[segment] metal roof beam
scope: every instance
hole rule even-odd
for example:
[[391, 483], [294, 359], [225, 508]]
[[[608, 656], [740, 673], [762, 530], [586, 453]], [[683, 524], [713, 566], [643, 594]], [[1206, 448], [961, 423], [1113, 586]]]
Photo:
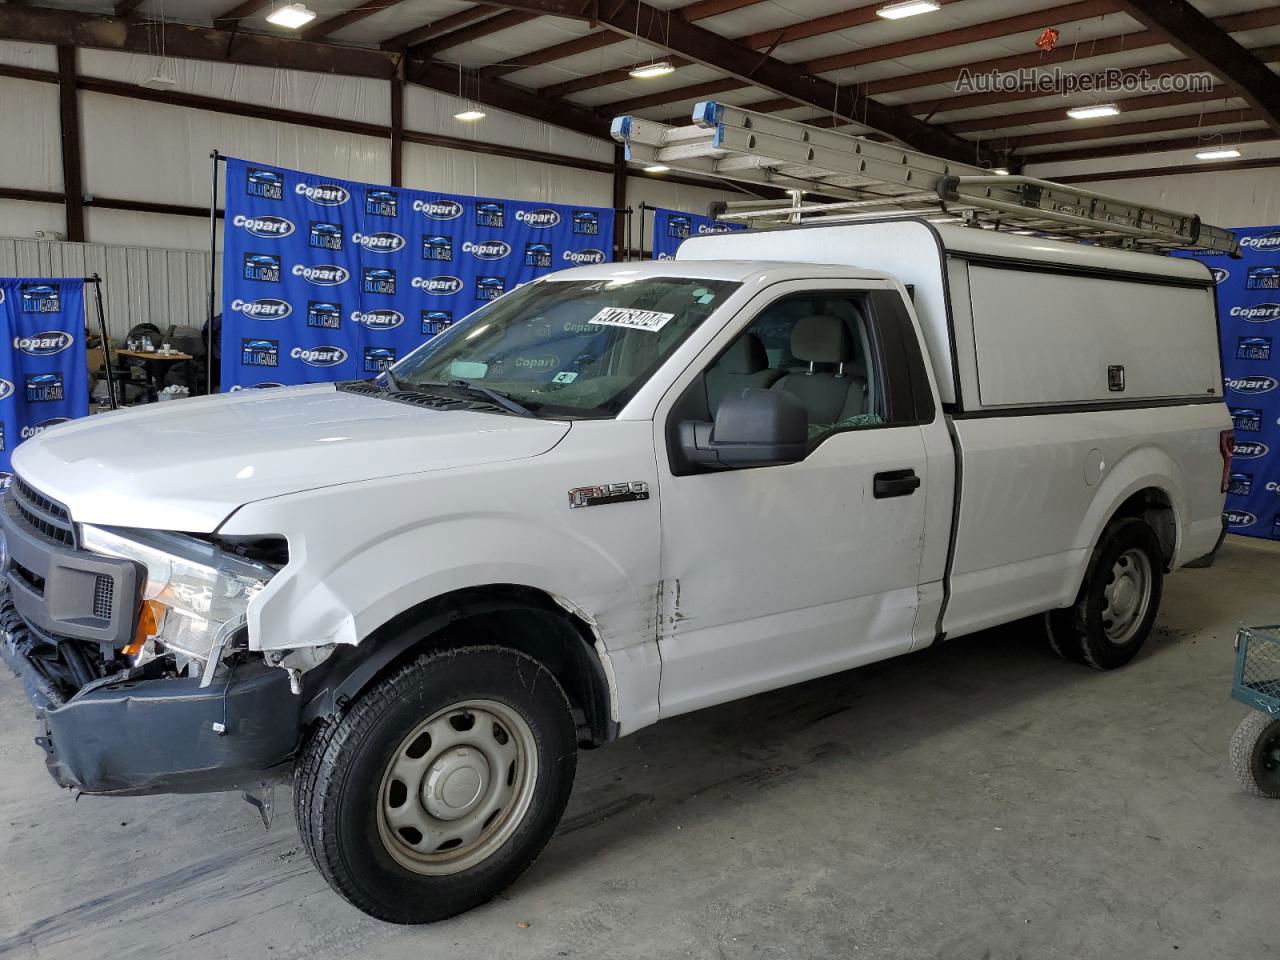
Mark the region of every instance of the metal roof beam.
[[306, 40], [317, 40], [328, 36], [350, 25], [403, 2], [403, 0], [364, 0], [366, 1], [344, 12], [312, 24], [300, 31], [300, 38]]
[[1191, 60], [1236, 86], [1241, 94], [1262, 116], [1273, 131], [1280, 133], [1280, 78], [1214, 22], [1185, 0], [1117, 0], [1119, 6], [1150, 29], [1158, 32]]

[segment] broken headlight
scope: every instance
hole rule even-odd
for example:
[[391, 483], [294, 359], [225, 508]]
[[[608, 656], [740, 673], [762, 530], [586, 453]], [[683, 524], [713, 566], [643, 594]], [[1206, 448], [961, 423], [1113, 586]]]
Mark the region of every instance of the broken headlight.
[[[135, 641], [138, 650], [150, 638], [168, 650], [215, 666], [229, 638], [246, 623], [247, 605], [275, 574], [274, 568], [227, 553], [213, 544], [188, 536], [169, 532], [100, 527], [85, 524], [81, 526], [81, 545], [91, 552], [135, 561], [146, 569], [142, 594], [144, 609], [139, 634]], [[212, 670], [205, 669], [204, 675], [211, 678]]]

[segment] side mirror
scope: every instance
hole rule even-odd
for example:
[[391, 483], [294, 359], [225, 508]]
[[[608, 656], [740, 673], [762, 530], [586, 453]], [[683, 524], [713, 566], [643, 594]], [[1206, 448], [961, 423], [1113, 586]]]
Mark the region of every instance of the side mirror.
[[777, 465], [798, 462], [804, 458], [808, 450], [808, 416], [806, 408], [794, 397], [785, 391], [762, 389], [744, 389], [739, 392], [725, 397], [715, 415], [714, 423], [702, 421], [685, 421], [680, 424], [679, 437], [682, 450], [689, 462], [702, 466], [721, 469]]

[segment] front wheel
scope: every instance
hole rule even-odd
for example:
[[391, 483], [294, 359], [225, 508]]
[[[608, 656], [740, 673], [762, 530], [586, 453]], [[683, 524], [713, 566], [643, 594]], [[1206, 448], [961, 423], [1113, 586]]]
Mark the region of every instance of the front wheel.
[[576, 767], [576, 735], [571, 709], [560, 684], [544, 666], [526, 655], [505, 648], [490, 646], [444, 651], [416, 658], [364, 693], [341, 718], [317, 729], [304, 749], [295, 778], [295, 809], [299, 830], [313, 862], [335, 891], [365, 913], [393, 923], [425, 923], [455, 915], [492, 898], [528, 868], [547, 843], [567, 803]]
[[1150, 526], [1142, 520], [1130, 517], [1118, 520], [1107, 528], [1096, 548], [1076, 601], [1071, 607], [1046, 613], [1046, 624], [1051, 646], [1061, 657], [1099, 669], [1113, 669], [1129, 663], [1141, 649], [1154, 623], [1162, 592], [1163, 557], [1159, 542]]
[[1280, 798], [1280, 717], [1254, 711], [1242, 720], [1232, 737], [1230, 752], [1233, 770], [1243, 788], [1254, 795], [1269, 798]]

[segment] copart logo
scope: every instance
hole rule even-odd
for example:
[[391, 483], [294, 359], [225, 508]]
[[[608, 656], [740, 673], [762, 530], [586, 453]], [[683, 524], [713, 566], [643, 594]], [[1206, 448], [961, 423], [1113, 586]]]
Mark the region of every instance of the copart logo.
[[1230, 276], [1230, 271], [1221, 267], [1215, 267], [1210, 270], [1214, 284], [1220, 284], [1227, 280]]
[[604, 263], [606, 258], [603, 251], [595, 249], [588, 249], [579, 251], [563, 251], [562, 258], [566, 261], [570, 262], [578, 266]]
[[347, 203], [350, 198], [350, 192], [345, 188], [335, 184], [310, 184], [300, 183], [295, 186], [295, 193], [304, 196], [313, 203], [326, 206], [339, 206]]
[[462, 244], [462, 250], [482, 260], [498, 260], [507, 257], [511, 252], [511, 246], [504, 241], [497, 240], [474, 242], [467, 241]]
[[369, 311], [356, 311], [351, 314], [351, 319], [363, 325], [370, 330], [392, 330], [404, 324], [404, 316], [398, 311], [391, 309], [377, 309]]
[[1223, 512], [1223, 518], [1227, 525], [1231, 527], [1244, 527], [1253, 525], [1257, 519], [1255, 515], [1247, 511], [1239, 510], [1227, 510]]
[[1247, 394], [1259, 394], [1271, 392], [1280, 386], [1280, 382], [1273, 377], [1260, 375], [1237, 378], [1228, 378], [1225, 382], [1228, 388], [1238, 393]]
[[517, 210], [515, 216], [516, 220], [536, 229], [547, 229], [559, 225], [561, 218], [557, 211], [547, 208], [540, 208], [532, 210]]
[[422, 213], [430, 219], [444, 221], [456, 219], [461, 216], [464, 211], [463, 205], [455, 200], [439, 200], [431, 201], [415, 200], [412, 205], [413, 210]]
[[274, 298], [263, 298], [250, 301], [235, 299], [231, 302], [231, 310], [250, 318], [262, 320], [273, 320], [282, 319], [289, 316], [293, 310], [288, 302]]
[[12, 382], [4, 379], [0, 379], [0, 400], [6, 399], [12, 396], [15, 392], [15, 387]]
[[276, 239], [289, 236], [295, 232], [295, 225], [290, 221], [284, 218], [275, 216], [268, 216], [250, 217], [242, 215], [236, 215], [233, 219], [233, 226], [244, 229], [253, 236], [268, 239]]
[[20, 431], [20, 438], [27, 439], [36, 436], [48, 429], [63, 423], [71, 422], [69, 417], [55, 417], [36, 424], [23, 426]]
[[348, 357], [347, 351], [340, 347], [334, 346], [320, 346], [312, 348], [294, 347], [290, 352], [290, 358], [298, 359], [310, 366], [317, 367], [331, 367], [343, 363]]
[[1244, 236], [1239, 239], [1240, 248], [1266, 251], [1280, 249], [1280, 232], [1272, 232], [1266, 234], [1251, 236]]
[[1234, 443], [1232, 453], [1233, 459], [1245, 460], [1265, 458], [1269, 453], [1269, 446], [1263, 442], [1242, 440], [1237, 439]]
[[1280, 318], [1280, 303], [1264, 303], [1247, 306], [1240, 306], [1232, 307], [1229, 311], [1229, 316], [1239, 318], [1249, 322], [1269, 322]]
[[463, 282], [460, 278], [453, 276], [437, 276], [435, 277], [414, 277], [411, 282], [411, 286], [431, 295], [452, 295], [458, 293], [463, 287]]
[[326, 264], [311, 266], [298, 264], [293, 266], [292, 271], [293, 275], [303, 277], [311, 283], [324, 286], [335, 286], [346, 282], [350, 278], [349, 270], [339, 265]]
[[58, 353], [70, 347], [74, 342], [73, 336], [69, 333], [62, 331], [46, 331], [26, 337], [14, 337], [13, 344], [15, 348], [31, 356], [46, 356]]
[[404, 237], [398, 234], [390, 232], [383, 232], [367, 234], [357, 232], [352, 235], [351, 240], [358, 244], [364, 249], [373, 253], [387, 254], [396, 252], [404, 248], [406, 242]]

